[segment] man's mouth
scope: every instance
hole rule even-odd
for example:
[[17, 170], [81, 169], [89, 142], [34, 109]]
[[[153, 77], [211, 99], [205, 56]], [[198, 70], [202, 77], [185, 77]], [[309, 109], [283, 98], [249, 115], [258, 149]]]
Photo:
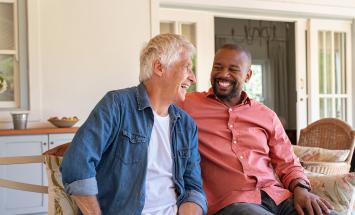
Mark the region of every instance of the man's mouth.
[[215, 83], [217, 83], [219, 87], [226, 88], [233, 86], [235, 83], [235, 81], [231, 80], [224, 79], [220, 78], [216, 78], [215, 81]]
[[186, 89], [187, 89], [191, 86], [189, 84], [183, 83], [182, 85], [181, 83], [181, 88]]

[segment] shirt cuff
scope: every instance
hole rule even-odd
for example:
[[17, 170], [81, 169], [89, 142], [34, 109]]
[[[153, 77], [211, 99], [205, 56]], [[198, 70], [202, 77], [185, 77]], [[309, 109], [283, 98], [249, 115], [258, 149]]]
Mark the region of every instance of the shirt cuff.
[[69, 184], [65, 184], [64, 187], [65, 187], [65, 191], [70, 195], [96, 195], [98, 194], [98, 190], [96, 178], [94, 177], [91, 178], [80, 180], [75, 181]]
[[207, 202], [205, 196], [201, 193], [198, 192], [194, 190], [189, 190], [187, 191], [186, 192], [186, 196], [183, 200], [180, 205], [184, 203], [185, 202], [192, 202], [198, 205], [202, 208], [203, 212], [203, 214], [206, 214], [207, 212]]

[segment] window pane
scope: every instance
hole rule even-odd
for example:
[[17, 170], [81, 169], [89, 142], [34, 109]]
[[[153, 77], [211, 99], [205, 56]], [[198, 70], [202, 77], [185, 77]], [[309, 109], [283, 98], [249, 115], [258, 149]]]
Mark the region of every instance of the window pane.
[[325, 116], [325, 109], [324, 102], [325, 104], [324, 99], [325, 98], [320, 98], [320, 104], [319, 102], [320, 110], [320, 118], [324, 118]]
[[0, 3], [0, 50], [11, 50], [15, 49], [14, 36], [14, 23], [13, 4], [11, 3]]
[[160, 25], [160, 33], [175, 33], [174, 30], [174, 23], [167, 23], [161, 22]]
[[332, 103], [333, 105], [333, 100], [330, 98], [320, 98], [320, 104], [319, 102], [320, 108], [320, 118], [330, 117], [334, 117], [332, 115], [333, 106]]
[[14, 56], [10, 55], [0, 55], [0, 101], [14, 101], [14, 62], [15, 64]]
[[332, 43], [331, 36], [331, 32], [327, 31], [325, 35], [326, 48], [326, 52], [325, 56], [326, 56], [325, 60], [326, 60], [325, 64], [326, 70], [325, 68], [326, 78], [325, 84], [326, 86], [326, 93], [330, 94], [331, 92], [332, 94], [332, 61], [331, 57], [332, 53], [332, 46], [331, 48]]
[[[192, 69], [192, 70], [196, 77], [196, 56], [195, 54], [192, 58], [192, 64], [193, 62]], [[194, 84], [193, 82], [193, 85], [192, 83], [188, 89], [188, 92], [195, 92], [197, 87], [195, 82]]]
[[195, 46], [196, 46], [196, 29], [195, 24], [181, 24], [181, 32], [182, 30], [181, 34], [187, 39]]
[[336, 118], [346, 121], [346, 115], [347, 109], [346, 102], [346, 98], [337, 98], [336, 101]]
[[318, 32], [318, 36], [319, 40], [318, 39], [319, 55], [319, 93], [324, 94], [325, 92], [325, 70], [325, 55], [324, 38], [324, 32], [320, 32], [322, 31]]
[[333, 107], [333, 99], [329, 98], [328, 98], [324, 101], [326, 101], [327, 109], [327, 113], [326, 111], [327, 115], [325, 116], [330, 117], [334, 117], [332, 113]]
[[[181, 35], [183, 36], [188, 40], [196, 47], [196, 25], [194, 24], [181, 24]], [[193, 67], [192, 69], [195, 75], [196, 75], [196, 56], [193, 56], [193, 60], [192, 58], [193, 63]], [[194, 84], [192, 84], [188, 90], [188, 92], [191, 92], [196, 91], [196, 83]]]
[[328, 31], [319, 31], [318, 33], [319, 41], [318, 39], [319, 51], [319, 92], [322, 94], [330, 94], [334, 92], [332, 85], [334, 77], [334, 71], [332, 63], [332, 57], [333, 51], [332, 42], [333, 44], [332, 37], [332, 32]]
[[338, 94], [345, 94], [346, 92], [346, 81], [345, 56], [345, 33], [334, 33], [334, 55], [335, 75], [335, 93]]
[[244, 85], [244, 90], [248, 93], [248, 97], [249, 96], [257, 101], [262, 103], [264, 102], [263, 91], [263, 81], [262, 83], [263, 77], [263, 66], [260, 64], [254, 64], [250, 66], [253, 72], [252, 78]]

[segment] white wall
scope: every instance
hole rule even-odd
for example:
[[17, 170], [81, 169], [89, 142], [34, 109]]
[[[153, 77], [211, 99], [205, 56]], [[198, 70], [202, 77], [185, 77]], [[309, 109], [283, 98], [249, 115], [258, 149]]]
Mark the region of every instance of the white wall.
[[[107, 0], [103, 1], [95, 0], [30, 0], [28, 5], [29, 11], [29, 36], [30, 68], [31, 120], [30, 127], [49, 126], [45, 119], [51, 116], [65, 116], [76, 115], [82, 119], [78, 125], [80, 125], [103, 94], [109, 90], [130, 86], [138, 83], [138, 63], [139, 51], [142, 46], [150, 37], [150, 0], [144, 0]], [[305, 0], [255, 0], [246, 2], [239, 0], [160, 0], [162, 4], [175, 6], [188, 5], [188, 7], [223, 9], [235, 9], [249, 11], [276, 11], [281, 15], [290, 14], [314, 14], [314, 16], [326, 16], [346, 18], [355, 17], [355, 3], [351, 0], [336, 2], [329, 0], [312, 0], [312, 4]], [[0, 123], [0, 129], [11, 127], [10, 116], [8, 122]], [[158, 0], [151, 0], [157, 4]], [[352, 93], [355, 95], [355, 86]], [[355, 113], [353, 122], [355, 126]]]
[[[31, 0], [28, 7], [29, 19], [30, 66], [31, 72], [30, 83], [31, 97], [31, 104], [33, 108], [30, 127], [49, 126], [46, 120], [51, 116], [78, 116], [81, 120], [78, 125], [82, 123], [99, 99], [109, 90], [127, 87], [138, 84], [139, 66], [139, 53], [141, 48], [150, 37], [150, 5], [149, 0], [108, 0], [104, 1], [94, 0], [59, 0]], [[1, 128], [11, 128], [11, 122], [0, 124]]]

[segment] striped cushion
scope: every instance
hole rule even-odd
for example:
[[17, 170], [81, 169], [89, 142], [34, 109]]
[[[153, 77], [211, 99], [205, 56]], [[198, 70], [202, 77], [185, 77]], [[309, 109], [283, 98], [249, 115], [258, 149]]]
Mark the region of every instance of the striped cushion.
[[48, 179], [48, 215], [75, 215], [79, 214], [78, 208], [74, 202], [68, 194], [64, 191], [64, 187], [62, 181], [61, 173], [59, 170], [60, 164], [63, 158], [56, 156], [46, 155], [45, 158], [46, 168]]

